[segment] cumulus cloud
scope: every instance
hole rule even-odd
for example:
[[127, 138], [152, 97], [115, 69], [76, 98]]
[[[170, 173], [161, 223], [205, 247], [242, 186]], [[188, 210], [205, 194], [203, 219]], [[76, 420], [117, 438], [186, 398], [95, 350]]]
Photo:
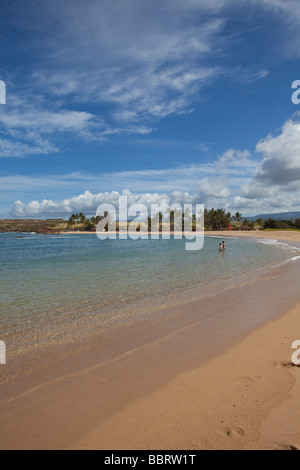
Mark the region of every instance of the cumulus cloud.
[[239, 210], [255, 212], [278, 212], [296, 210], [300, 210], [300, 130], [299, 113], [291, 117], [276, 134], [271, 134], [257, 143], [256, 150], [260, 159], [248, 174], [247, 178], [242, 183], [238, 194], [234, 196], [231, 205], [234, 209]]
[[202, 201], [203, 204], [208, 204], [206, 203], [221, 205], [229, 198], [230, 194], [230, 190], [228, 186], [228, 183], [225, 178], [221, 177], [222, 178], [205, 178], [199, 182], [196, 188], [196, 193], [195, 200]]
[[[78, 173], [40, 177], [0, 176], [0, 184], [3, 192], [12, 191], [28, 195], [34, 186], [41, 194], [46, 187], [48, 194], [53, 188], [53, 195], [64, 186], [66, 192], [74, 192], [81, 188], [81, 195], [71, 198], [65, 198], [60, 201], [48, 199], [25, 203], [20, 200], [16, 201], [9, 215], [15, 217], [44, 217], [57, 216], [66, 217], [75, 212], [82, 212], [94, 214], [98, 206], [103, 203], [117, 204], [119, 195], [124, 193], [128, 196], [130, 204], [138, 203], [149, 204], [163, 201], [168, 204], [179, 202], [204, 204], [208, 207], [223, 207], [228, 210], [238, 210], [253, 216], [258, 212], [289, 210], [299, 210], [300, 192], [300, 158], [300, 126], [297, 115], [286, 122], [277, 135], [269, 135], [257, 144], [255, 157], [250, 151], [230, 148], [213, 161], [202, 164], [157, 170], [127, 171], [96, 175]], [[104, 188], [102, 192], [96, 191], [99, 187]], [[91, 191], [84, 191], [88, 186]]]
[[[59, 216], [66, 217], [74, 212], [89, 212], [94, 213], [99, 204], [105, 203], [117, 203], [119, 194], [123, 194], [124, 188], [128, 188], [128, 196], [131, 203], [142, 203], [146, 204], [164, 200], [168, 204], [177, 202], [182, 203], [206, 204], [207, 207], [223, 207], [229, 209], [232, 200], [241, 191], [240, 186], [249, 181], [249, 171], [253, 173], [256, 165], [250, 152], [233, 149], [229, 149], [214, 162], [195, 165], [189, 165], [159, 170], [126, 171], [107, 174], [91, 175], [79, 173], [73, 173], [65, 175], [55, 175], [40, 177], [22, 177], [17, 175], [14, 177], [0, 176], [0, 185], [5, 195], [9, 191], [13, 191], [19, 194], [24, 193], [26, 200], [34, 186], [41, 195], [47, 190], [48, 195], [52, 188], [54, 194], [63, 187], [67, 193], [74, 192], [82, 187], [82, 193], [77, 197], [64, 199], [60, 202], [47, 199], [25, 203], [20, 200], [16, 201], [10, 213], [14, 217], [38, 217]], [[99, 193], [98, 188], [104, 189]], [[88, 187], [89, 191], [84, 190]]]
[[260, 213], [274, 213], [283, 212], [298, 211], [300, 210], [299, 203], [300, 191], [290, 194], [278, 192], [274, 195], [270, 197], [263, 197], [251, 198], [239, 196], [234, 197], [230, 204], [231, 210], [235, 210], [242, 211], [243, 214], [251, 216], [252, 215], [257, 215]]
[[[148, 207], [152, 204], [163, 203], [170, 205], [177, 203], [184, 204], [204, 204], [208, 207], [227, 205], [230, 194], [229, 184], [225, 176], [216, 176], [217, 165], [213, 164], [204, 166], [180, 167], [176, 169], [160, 170], [151, 170], [136, 172], [125, 172], [108, 175], [94, 176], [75, 174], [41, 179], [29, 177], [25, 179], [15, 177], [12, 182], [10, 177], [0, 177], [3, 189], [7, 194], [7, 188], [22, 191], [22, 182], [25, 193], [30, 192], [33, 185], [38, 188], [50, 188], [53, 180], [54, 190], [64, 182], [65, 187], [69, 189], [87, 185], [97, 187], [106, 185], [114, 188], [118, 187], [123, 189], [116, 191], [108, 191], [98, 192], [84, 191], [78, 196], [64, 199], [59, 202], [47, 199], [32, 201], [28, 203], [18, 200], [14, 203], [9, 215], [14, 218], [35, 217], [66, 217], [75, 212], [82, 212], [93, 215], [100, 204], [112, 204], [117, 207], [120, 194], [127, 196], [130, 205], [139, 203], [144, 204]], [[206, 174], [211, 174], [210, 177], [202, 178]], [[130, 185], [132, 190], [123, 188]]]
[[247, 150], [242, 150], [230, 148], [218, 157], [218, 166], [223, 174], [228, 174], [232, 176], [234, 175], [238, 175], [242, 176], [246, 174], [249, 176], [257, 166], [257, 160], [253, 158], [251, 152]]
[[298, 182], [300, 187], [300, 124], [299, 119], [300, 115], [298, 113], [294, 118], [287, 121], [277, 136], [270, 135], [265, 139], [261, 140], [256, 147], [257, 151], [263, 155], [263, 160], [255, 176], [255, 180], [278, 186], [284, 186]]
[[133, 193], [128, 190], [125, 190], [121, 193], [115, 191], [95, 194], [87, 191], [76, 197], [66, 199], [59, 203], [56, 203], [50, 200], [37, 201], [33, 201], [26, 205], [21, 201], [16, 201], [9, 215], [17, 218], [49, 216], [64, 217], [75, 212], [83, 212], [94, 216], [98, 207], [103, 204], [112, 204], [117, 210], [119, 203], [119, 196], [127, 196], [129, 205], [138, 204], [143, 204], [150, 208], [152, 204], [166, 204], [171, 205], [175, 203], [189, 203], [192, 199], [189, 194], [178, 191], [169, 194], [149, 193], [145, 193], [141, 194]]

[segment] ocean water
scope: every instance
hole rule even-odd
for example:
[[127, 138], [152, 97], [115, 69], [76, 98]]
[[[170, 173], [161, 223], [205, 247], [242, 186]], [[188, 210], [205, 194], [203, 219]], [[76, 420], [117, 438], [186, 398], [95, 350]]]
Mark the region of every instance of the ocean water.
[[94, 235], [73, 235], [49, 236], [22, 234], [0, 234], [0, 340], [5, 341], [11, 355], [17, 357], [27, 353], [45, 349], [50, 345], [75, 343], [93, 334], [141, 319], [147, 319], [154, 315], [163, 315], [163, 307], [212, 294], [246, 281], [252, 276], [299, 256], [300, 250], [286, 244], [260, 240], [227, 239], [227, 252], [221, 255], [218, 250], [220, 239], [207, 237], [202, 251], [186, 252], [184, 240], [129, 240], [101, 241]]

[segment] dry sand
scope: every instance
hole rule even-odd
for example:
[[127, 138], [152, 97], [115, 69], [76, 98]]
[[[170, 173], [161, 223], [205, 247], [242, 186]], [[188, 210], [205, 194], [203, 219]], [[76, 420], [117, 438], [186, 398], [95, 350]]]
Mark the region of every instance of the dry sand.
[[136, 401], [77, 441], [72, 447], [76, 449], [167, 449], [201, 450], [208, 449], [251, 449], [300, 450], [300, 368], [291, 366], [291, 346], [296, 338], [300, 339], [300, 303], [284, 316], [250, 335], [224, 354], [195, 370], [182, 374], [170, 382], [162, 389], [142, 399]]
[[232, 237], [240, 237], [244, 238], [251, 237], [269, 239], [273, 239], [281, 241], [298, 242], [300, 243], [300, 231], [254, 231], [244, 232], [232, 231], [234, 232], [226, 231], [220, 232], [205, 232], [206, 237], [207, 236]]
[[[283, 241], [300, 242], [300, 231], [245, 231], [241, 232], [235, 231], [216, 231], [212, 232], [206, 231], [205, 236], [233, 237], [242, 237], [244, 238], [251, 237], [269, 239], [274, 239]], [[96, 236], [96, 232], [65, 232], [61, 234], [68, 235], [92, 235]], [[153, 235], [161, 235], [161, 234], [154, 232], [153, 231]], [[112, 234], [114, 232], [110, 232], [106, 235]]]

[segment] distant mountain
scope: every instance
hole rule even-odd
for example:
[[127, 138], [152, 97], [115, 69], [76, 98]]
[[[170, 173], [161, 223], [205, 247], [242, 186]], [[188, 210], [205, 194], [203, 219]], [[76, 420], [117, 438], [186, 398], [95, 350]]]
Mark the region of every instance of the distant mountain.
[[264, 214], [253, 217], [246, 218], [251, 221], [255, 221], [259, 219], [267, 220], [270, 218], [271, 218], [278, 221], [287, 220], [295, 221], [296, 219], [300, 218], [300, 212], [285, 212], [287, 213], [268, 214]]

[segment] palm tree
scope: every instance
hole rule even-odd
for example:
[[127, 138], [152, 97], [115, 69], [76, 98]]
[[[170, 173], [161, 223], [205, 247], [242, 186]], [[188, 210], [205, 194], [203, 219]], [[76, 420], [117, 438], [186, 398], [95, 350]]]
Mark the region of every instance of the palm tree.
[[81, 212], [78, 217], [80, 219], [80, 223], [83, 224], [85, 223], [86, 219], [86, 218], [83, 214], [82, 212]]
[[256, 222], [259, 226], [261, 230], [264, 226], [265, 222], [262, 218], [258, 218]]
[[234, 218], [237, 222], [241, 222], [242, 216], [243, 215], [239, 212], [236, 212], [234, 216]]
[[68, 221], [68, 225], [71, 226], [74, 224], [74, 215], [70, 216], [70, 217]]

